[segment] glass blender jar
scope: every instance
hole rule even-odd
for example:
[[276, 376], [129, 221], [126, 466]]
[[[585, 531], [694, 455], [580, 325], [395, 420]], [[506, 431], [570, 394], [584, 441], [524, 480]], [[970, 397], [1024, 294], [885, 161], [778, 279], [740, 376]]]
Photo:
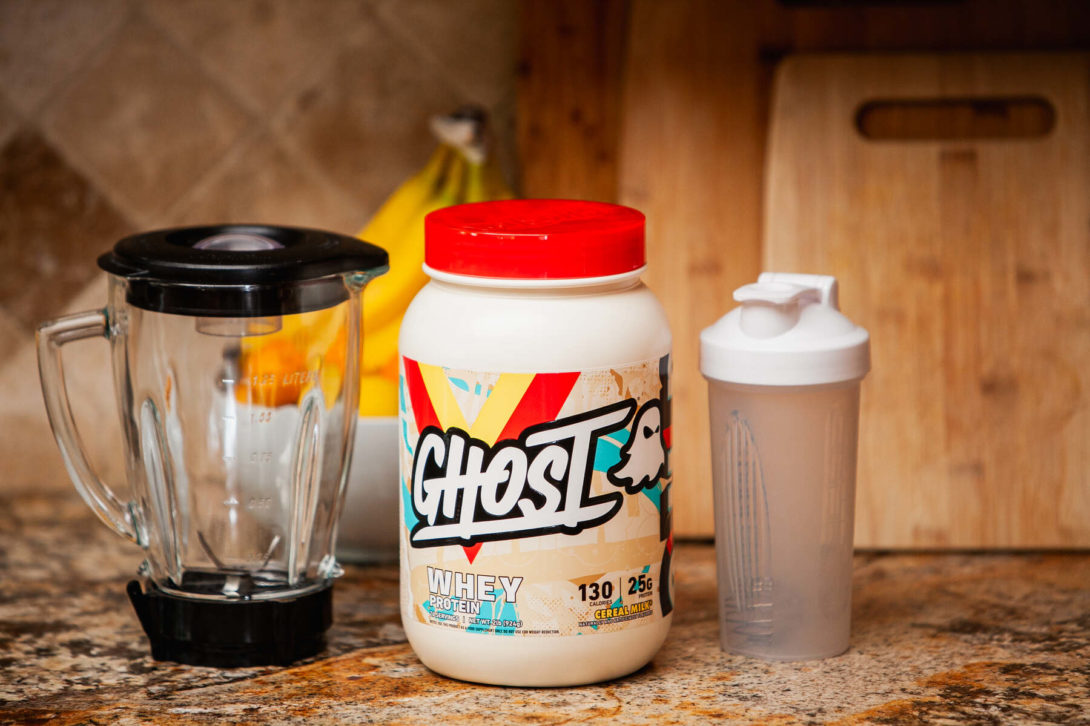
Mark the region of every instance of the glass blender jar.
[[[97, 262], [110, 275], [108, 307], [45, 322], [38, 330], [39, 367], [48, 416], [68, 471], [82, 498], [107, 525], [144, 549], [143, 582], [130, 582], [127, 590], [157, 659], [224, 667], [288, 663], [321, 651], [331, 619], [331, 582], [341, 571], [332, 553], [357, 419], [361, 292], [368, 281], [387, 270], [387, 252], [353, 238], [311, 229], [248, 225], [227, 225], [154, 231], [125, 238]], [[111, 489], [91, 468], [75, 425], [65, 384], [61, 347], [69, 342], [99, 335], [110, 341], [114, 384], [125, 444], [128, 491]]]

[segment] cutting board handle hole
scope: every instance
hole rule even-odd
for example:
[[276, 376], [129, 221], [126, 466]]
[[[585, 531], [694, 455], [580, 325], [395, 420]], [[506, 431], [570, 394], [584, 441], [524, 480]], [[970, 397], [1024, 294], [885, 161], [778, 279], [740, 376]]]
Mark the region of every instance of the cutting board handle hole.
[[1034, 96], [1018, 97], [974, 97], [931, 99], [877, 99], [863, 103], [855, 113], [855, 128], [864, 138], [875, 141], [1002, 139], [1031, 139], [1047, 136], [1055, 127], [1056, 113], [1054, 106], [1045, 98]]

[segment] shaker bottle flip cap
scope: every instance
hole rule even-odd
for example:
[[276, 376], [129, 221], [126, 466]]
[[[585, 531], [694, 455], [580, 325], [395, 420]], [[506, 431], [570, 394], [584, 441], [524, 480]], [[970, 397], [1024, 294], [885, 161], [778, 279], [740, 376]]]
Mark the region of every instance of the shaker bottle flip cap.
[[763, 272], [756, 283], [747, 284], [734, 291], [734, 299], [742, 304], [702, 331], [700, 338], [701, 370], [706, 378], [742, 384], [786, 386], [827, 384], [862, 378], [870, 369], [868, 332], [852, 322], [838, 310], [836, 278], [829, 276]]

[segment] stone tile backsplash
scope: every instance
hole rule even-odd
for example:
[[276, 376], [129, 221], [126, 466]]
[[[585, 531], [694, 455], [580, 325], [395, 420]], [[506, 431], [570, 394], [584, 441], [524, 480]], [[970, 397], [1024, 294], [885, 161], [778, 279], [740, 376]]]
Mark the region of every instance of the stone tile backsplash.
[[376, 26], [372, 2], [353, 0], [330, 0], [282, 2], [263, 0], [187, 0], [147, 0], [146, 14], [180, 47], [204, 66], [208, 73], [257, 114], [273, 113], [287, 97], [299, 90], [309, 72], [348, 45], [357, 43], [360, 31]]
[[[501, 162], [514, 183], [514, 103], [518, 3], [505, 0], [163, 0], [0, 0], [0, 451], [10, 455], [32, 451], [35, 461], [8, 468], [0, 487], [68, 486], [42, 410], [33, 353], [33, 331], [40, 320], [103, 301], [95, 257], [127, 233], [163, 226], [250, 221], [323, 227], [348, 234], [357, 232], [392, 190], [422, 165], [434, 147], [427, 119], [466, 103], [483, 104], [492, 114]], [[84, 413], [112, 426], [116, 417], [110, 396], [98, 391]], [[77, 375], [81, 381], [100, 381], [106, 356], [95, 354]], [[74, 347], [102, 347], [93, 340]]]
[[326, 174], [345, 191], [368, 198], [381, 197], [382, 180], [396, 174], [402, 168], [417, 168], [423, 165], [434, 146], [428, 126], [428, 117], [445, 109], [453, 110], [459, 105], [459, 97], [422, 58], [407, 56], [390, 66], [387, 59], [396, 56], [399, 43], [393, 35], [370, 28], [360, 44], [345, 50], [324, 67], [276, 117], [274, 127], [287, 144], [304, 156], [320, 161]]
[[0, 5], [0, 87], [5, 95], [18, 109], [32, 118], [39, 112], [42, 105], [108, 40], [116, 36], [125, 19], [131, 15], [130, 0], [3, 0]]
[[136, 16], [122, 27], [115, 42], [86, 66], [77, 71], [71, 83], [44, 109], [44, 125], [54, 142], [114, 194], [133, 217], [159, 217], [212, 168], [247, 130], [252, 118], [225, 90], [206, 75], [196, 59], [180, 50], [158, 29]]
[[[99, 191], [35, 130], [23, 126], [0, 149], [0, 247], [3, 257], [0, 266], [0, 294], [3, 300], [3, 315], [29, 334], [39, 322], [62, 312], [68, 299], [79, 292], [97, 273], [96, 258], [103, 248], [104, 240], [117, 239], [134, 231], [134, 227]], [[0, 351], [0, 357], [12, 353], [9, 349]]]

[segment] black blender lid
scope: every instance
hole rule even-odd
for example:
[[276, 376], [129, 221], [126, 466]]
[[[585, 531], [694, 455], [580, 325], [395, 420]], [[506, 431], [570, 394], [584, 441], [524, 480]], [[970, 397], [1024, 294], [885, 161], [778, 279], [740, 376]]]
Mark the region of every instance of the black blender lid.
[[126, 237], [98, 259], [100, 268], [129, 282], [127, 300], [131, 305], [158, 312], [221, 317], [252, 317], [303, 312], [335, 305], [348, 297], [339, 275], [358, 273], [370, 279], [388, 269], [387, 251], [352, 237], [315, 229], [251, 224], [236, 224], [162, 229]]

